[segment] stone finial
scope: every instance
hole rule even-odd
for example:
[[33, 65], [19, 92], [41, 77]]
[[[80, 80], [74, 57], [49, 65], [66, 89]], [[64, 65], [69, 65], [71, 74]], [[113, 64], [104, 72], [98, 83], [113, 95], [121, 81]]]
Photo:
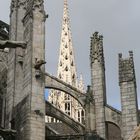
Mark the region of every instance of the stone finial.
[[41, 11], [44, 15], [45, 14], [44, 7], [44, 0], [27, 0], [26, 8], [27, 10], [26, 9], [26, 14], [27, 14], [31, 12], [36, 9], [38, 9], [40, 13]]
[[79, 82], [78, 83], [78, 87], [81, 91], [82, 92], [86, 91], [84, 89], [84, 83], [82, 74], [80, 74]]
[[95, 32], [91, 38], [90, 54], [91, 64], [94, 63], [95, 63], [95, 61], [99, 63], [104, 67], [104, 60], [103, 45], [103, 36], [102, 35], [98, 35], [98, 32]]
[[44, 0], [34, 0], [33, 3], [33, 9], [38, 8], [42, 10], [42, 5], [43, 7]]
[[89, 84], [87, 87], [87, 91], [85, 104], [95, 103], [94, 102], [94, 100], [91, 87]]
[[10, 6], [11, 10], [11, 14], [14, 10], [14, 9], [18, 8], [23, 7], [23, 9], [26, 9], [26, 1], [28, 0], [12, 0], [11, 3], [11, 8]]
[[118, 55], [120, 60], [122, 57], [122, 53], [119, 53]]
[[17, 1], [15, 0], [11, 0], [11, 4], [10, 8], [11, 12], [12, 13], [16, 7], [17, 3]]
[[124, 59], [122, 58], [122, 54], [119, 54], [119, 83], [133, 81], [135, 81], [135, 74], [134, 65], [133, 56], [133, 52], [131, 51], [129, 51], [129, 58]]
[[28, 1], [24, 0], [19, 0], [17, 4], [17, 7], [20, 7], [18, 8], [23, 7], [23, 9], [26, 9], [26, 2]]

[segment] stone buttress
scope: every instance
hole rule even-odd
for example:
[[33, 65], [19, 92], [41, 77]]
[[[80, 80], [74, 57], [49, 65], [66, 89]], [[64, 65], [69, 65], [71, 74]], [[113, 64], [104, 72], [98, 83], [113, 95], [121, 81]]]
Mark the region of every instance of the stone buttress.
[[11, 4], [10, 25], [11, 23], [10, 32], [10, 40], [18, 41], [22, 41], [26, 42], [25, 49], [21, 48], [11, 49], [9, 50], [8, 65], [7, 91], [6, 124], [7, 128], [17, 129], [17, 134], [16, 139], [25, 140], [45, 140], [45, 111], [44, 82], [44, 78], [43, 74], [37, 74], [41, 70], [45, 73], [45, 68], [43, 65], [40, 69], [35, 68], [36, 63], [40, 62], [45, 60], [45, 17], [46, 19], [44, 8], [43, 0], [12, 0]]
[[[22, 87], [23, 81], [23, 54], [24, 50], [21, 48], [18, 48], [14, 49], [9, 49], [8, 58], [8, 65], [7, 63], [8, 68], [7, 81], [7, 86], [6, 105], [6, 127], [13, 127], [11, 122], [14, 122], [12, 121], [13, 119], [15, 114], [14, 111], [14, 107], [22, 100], [23, 92], [22, 94], [23, 89], [23, 85]], [[25, 12], [26, 2], [25, 0], [12, 0], [11, 3], [10, 22], [10, 27], [9, 40], [16, 41], [23, 41], [23, 25], [22, 20], [24, 16]]]
[[133, 132], [133, 131], [136, 127], [138, 124], [138, 106], [137, 99], [136, 82], [134, 66], [133, 57], [133, 52], [130, 51], [129, 54], [130, 55], [129, 58], [125, 59], [122, 58], [122, 54], [119, 54], [119, 83], [121, 95], [121, 99], [122, 115], [122, 137], [125, 139], [123, 140], [128, 140], [130, 136]]
[[96, 119], [95, 117], [96, 123], [95, 125], [97, 133], [98, 134], [103, 138], [105, 139], [106, 137], [105, 117], [105, 113], [106, 97], [106, 93], [105, 76], [105, 69], [104, 62], [103, 45], [103, 37], [99, 35], [98, 36], [98, 32], [95, 32], [91, 38], [91, 48], [90, 52], [91, 70], [91, 79], [92, 85], [91, 87], [93, 92], [93, 96], [95, 104], [95, 113]]

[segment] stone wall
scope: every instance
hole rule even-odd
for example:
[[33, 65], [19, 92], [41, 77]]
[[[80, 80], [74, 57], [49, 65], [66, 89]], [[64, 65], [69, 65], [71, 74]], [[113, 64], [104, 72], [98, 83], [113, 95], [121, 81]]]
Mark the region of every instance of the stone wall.
[[106, 123], [107, 133], [107, 140], [122, 140], [121, 135], [121, 129], [117, 126], [114, 124], [110, 122], [108, 122]]

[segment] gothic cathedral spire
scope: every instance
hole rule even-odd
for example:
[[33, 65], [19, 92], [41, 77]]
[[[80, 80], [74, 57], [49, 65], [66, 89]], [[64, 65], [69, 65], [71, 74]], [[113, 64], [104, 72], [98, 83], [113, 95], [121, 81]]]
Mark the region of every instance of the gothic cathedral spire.
[[64, 8], [63, 12], [62, 29], [61, 35], [60, 48], [59, 56], [58, 69], [57, 74], [58, 78], [59, 78], [71, 85], [75, 86], [75, 87], [77, 86], [76, 77], [77, 77], [76, 74], [76, 68], [74, 58], [74, 54], [72, 42], [72, 37], [70, 27], [70, 21], [68, 11], [68, 5], [67, 0], [64, 0]]
[[[67, 83], [77, 88], [78, 88], [79, 86], [77, 82], [76, 65], [75, 66], [74, 52], [72, 42], [72, 38], [70, 26], [70, 21], [68, 9], [68, 4], [67, 0], [64, 0], [64, 5], [62, 23], [62, 29], [61, 34], [60, 47], [58, 64], [57, 77]], [[80, 115], [82, 110], [82, 108], [81, 107], [76, 100], [63, 92], [54, 90], [51, 90], [48, 100], [57, 107], [59, 108], [71, 117], [74, 118], [75, 118], [81, 122], [82, 119], [78, 119], [81, 118], [81, 114], [78, 118], [78, 112], [80, 108]], [[48, 117], [48, 122], [56, 122], [55, 118], [54, 120]], [[81, 91], [83, 91], [83, 87], [80, 87], [81, 88]]]

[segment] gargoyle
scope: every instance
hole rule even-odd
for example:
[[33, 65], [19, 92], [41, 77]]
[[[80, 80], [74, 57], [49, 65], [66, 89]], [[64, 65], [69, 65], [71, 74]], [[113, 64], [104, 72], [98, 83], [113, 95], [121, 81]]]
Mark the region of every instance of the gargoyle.
[[45, 64], [47, 63], [43, 60], [37, 60], [37, 58], [36, 58], [34, 67], [36, 70], [40, 70], [40, 67], [44, 64]]
[[0, 40], [0, 49], [10, 48], [14, 48], [18, 47], [25, 48], [26, 44], [26, 43], [22, 41], [18, 41], [4, 40], [6, 41]]

